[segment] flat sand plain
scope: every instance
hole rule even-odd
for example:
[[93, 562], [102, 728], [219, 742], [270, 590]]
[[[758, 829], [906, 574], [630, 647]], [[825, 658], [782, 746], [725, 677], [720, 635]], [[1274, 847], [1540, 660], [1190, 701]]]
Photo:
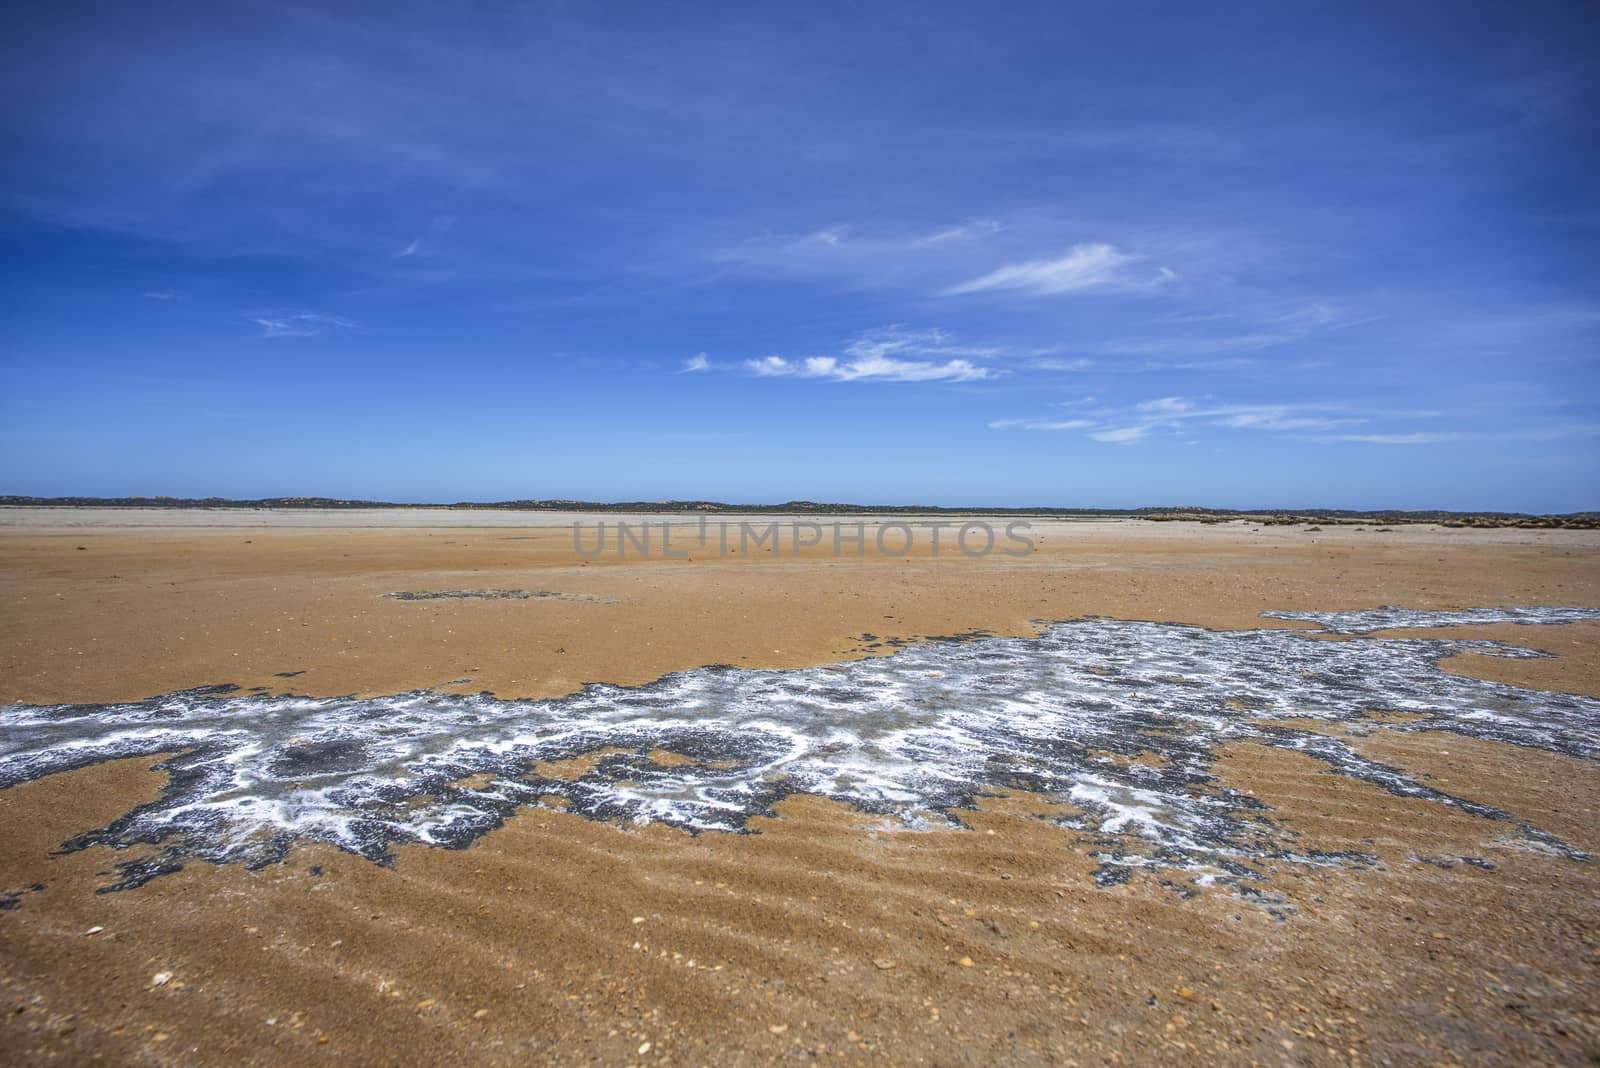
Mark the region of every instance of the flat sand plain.
[[[1093, 859], [1072, 831], [1035, 818], [1047, 800], [1023, 793], [991, 798], [963, 817], [968, 829], [899, 833], [836, 803], [793, 796], [746, 836], [620, 826], [531, 807], [463, 851], [403, 846], [392, 869], [316, 845], [256, 872], [196, 863], [138, 889], [100, 895], [116, 859], [101, 847], [59, 855], [59, 844], [158, 796], [165, 777], [148, 757], [58, 774], [0, 792], [0, 886], [14, 906], [0, 913], [1, 1056], [10, 1062], [111, 1063], [761, 1063], [798, 1060], [851, 1063], [1591, 1063], [1600, 1058], [1600, 864], [1505, 845], [1500, 827], [1456, 809], [1387, 793], [1292, 752], [1244, 743], [1224, 753], [1216, 772], [1316, 849], [1376, 853], [1373, 869], [1282, 867], [1269, 886], [1282, 908], [1265, 910], [1225, 888], [1187, 898], [1140, 872], [1122, 887], [1096, 888]], [[1040, 621], [1095, 615], [1229, 628], [1264, 627], [1260, 611], [1600, 604], [1600, 536], [1593, 532], [1033, 520], [1026, 556], [931, 556], [921, 538], [906, 557], [867, 555], [779, 546], [724, 558], [686, 538], [687, 558], [576, 554], [570, 523], [614, 518], [543, 513], [271, 513], [0, 509], [0, 703], [115, 702], [221, 682], [278, 693], [379, 695], [426, 687], [511, 697], [565, 695], [594, 680], [632, 685], [705, 664], [793, 668], [891, 652], [887, 643], [979, 631], [1029, 635]], [[1446, 734], [1383, 732], [1349, 739], [1361, 752], [1457, 796], [1510, 810], [1590, 853], [1600, 853], [1600, 768], [1583, 760]], [[1451, 628], [1557, 654], [1545, 660], [1456, 657], [1450, 670], [1537, 688], [1600, 696], [1600, 624]], [[512, 588], [561, 596], [403, 601], [388, 593]], [[1489, 857], [1494, 869], [1423, 862], [1422, 857]]]

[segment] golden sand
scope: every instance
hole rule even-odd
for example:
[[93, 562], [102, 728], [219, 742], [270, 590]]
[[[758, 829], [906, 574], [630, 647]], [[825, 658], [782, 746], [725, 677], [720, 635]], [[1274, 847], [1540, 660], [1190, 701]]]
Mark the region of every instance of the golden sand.
[[[1254, 792], [1307, 848], [1377, 853], [1377, 869], [1281, 867], [1266, 885], [1283, 909], [1263, 908], [1223, 889], [1185, 899], [1142, 872], [1124, 886], [1097, 890], [1084, 842], [1031, 816], [1055, 802], [1024, 794], [994, 798], [966, 818], [970, 831], [899, 832], [837, 804], [795, 796], [747, 836], [619, 827], [532, 808], [462, 852], [405, 846], [392, 869], [318, 846], [258, 871], [197, 864], [135, 890], [99, 895], [115, 858], [102, 848], [55, 856], [59, 844], [156, 796], [163, 782], [149, 757], [57, 775], [0, 792], [0, 860], [17, 906], [0, 914], [1, 1055], [12, 1062], [291, 1063], [762, 1063], [795, 1057], [845, 1063], [1279, 1063], [1594, 1062], [1600, 1047], [1600, 867], [1513, 846], [1501, 825], [1432, 803], [1393, 796], [1293, 753], [1245, 743], [1229, 749], [1218, 770], [1227, 785]], [[0, 701], [120, 701], [213, 682], [317, 695], [390, 693], [428, 685], [509, 696], [566, 694], [588, 681], [636, 683], [697, 665], [800, 666], [889, 651], [882, 641], [976, 631], [1029, 634], [1035, 621], [1093, 615], [1256, 628], [1261, 610], [1600, 604], [1600, 543], [1588, 532], [1502, 532], [1039, 524], [1037, 551], [1022, 559], [832, 558], [824, 552], [722, 560], [576, 559], [565, 527], [372, 528], [71, 526], [59, 518], [0, 530]], [[1350, 739], [1366, 754], [1458, 795], [1518, 812], [1581, 849], [1600, 854], [1600, 769], [1584, 761], [1451, 735], [1379, 732]], [[1558, 654], [1550, 660], [1455, 659], [1450, 669], [1541, 688], [1600, 695], [1599, 626], [1457, 628], [1451, 637], [1495, 637]], [[394, 591], [519, 588], [585, 598], [394, 601]], [[1493, 870], [1416, 859], [1488, 857]]]

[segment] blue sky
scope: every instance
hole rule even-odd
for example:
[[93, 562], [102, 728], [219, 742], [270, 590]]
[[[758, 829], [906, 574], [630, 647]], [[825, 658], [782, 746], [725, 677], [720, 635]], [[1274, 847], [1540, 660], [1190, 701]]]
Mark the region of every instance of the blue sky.
[[1595, 20], [1592, 4], [1149, 4], [1074, 5], [473, 5], [54, 5], [25, 13], [0, 46], [4, 314], [0, 492], [39, 494], [328, 495], [424, 501], [511, 498], [816, 500], [977, 504], [1436, 507], [1559, 511], [1600, 508], [1600, 201]]

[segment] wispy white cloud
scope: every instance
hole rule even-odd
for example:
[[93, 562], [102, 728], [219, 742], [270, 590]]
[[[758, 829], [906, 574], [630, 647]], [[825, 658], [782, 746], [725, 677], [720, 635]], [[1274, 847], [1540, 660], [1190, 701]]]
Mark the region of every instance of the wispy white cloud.
[[1178, 397], [1165, 397], [1138, 403], [1133, 407], [1141, 412], [1172, 415], [1186, 413], [1192, 411], [1194, 407], [1194, 402], [1188, 398]]
[[1116, 289], [1125, 290], [1148, 289], [1176, 279], [1176, 274], [1163, 266], [1153, 274], [1131, 270], [1140, 258], [1121, 251], [1107, 242], [1074, 245], [1066, 255], [1052, 259], [1040, 259], [1004, 266], [977, 278], [945, 289], [942, 295], [951, 296], [993, 291], [1019, 291], [1037, 295], [1059, 295], [1093, 290]]
[[940, 363], [899, 359], [883, 356], [871, 356], [843, 361], [834, 357], [811, 357], [792, 362], [776, 355], [746, 362], [746, 368], [757, 375], [764, 377], [783, 377], [818, 378], [839, 381], [864, 381], [871, 380], [895, 382], [970, 381], [995, 377], [994, 369], [976, 365], [965, 359], [953, 359]]
[[913, 331], [896, 326], [864, 333], [845, 345], [841, 356], [816, 356], [794, 359], [773, 355], [744, 361], [743, 369], [759, 377], [786, 377], [848, 381], [926, 382], [935, 381], [975, 381], [997, 377], [1002, 371], [973, 361], [998, 355], [999, 349], [955, 345], [948, 335], [938, 330]]
[[352, 321], [336, 317], [310, 313], [296, 313], [287, 315], [253, 318], [254, 322], [261, 328], [261, 336], [271, 338], [316, 336], [339, 330], [353, 330], [358, 325]]
[[1097, 404], [1087, 397], [1053, 404], [1070, 410], [1068, 419], [994, 419], [988, 423], [990, 430], [1064, 430], [1109, 444], [1138, 444], [1158, 437], [1193, 445], [1196, 433], [1209, 429], [1251, 432], [1325, 444], [1369, 444], [1401, 448], [1468, 441], [1568, 441], [1600, 435], [1600, 423], [1575, 420], [1485, 428], [1409, 430], [1404, 425], [1454, 417], [1461, 420], [1468, 412], [1428, 409], [1355, 408], [1349, 404], [1323, 403], [1243, 404], [1218, 403], [1210, 398], [1157, 397], [1131, 404]]
[[1463, 435], [1455, 433], [1413, 432], [1415, 433], [1373, 434], [1350, 434], [1329, 436], [1319, 439], [1324, 441], [1399, 446], [1428, 445], [1460, 440]]
[[1151, 424], [1140, 424], [1093, 432], [1088, 436], [1095, 440], [1107, 443], [1120, 444], [1131, 444], [1142, 440], [1151, 429]]
[[685, 360], [684, 364], [679, 373], [698, 373], [710, 370], [712, 365], [707, 353], [702, 352], [694, 355]]
[[911, 247], [928, 247], [976, 240], [1000, 233], [1004, 228], [999, 222], [992, 220], [978, 220], [941, 230], [912, 241]]
[[[1348, 443], [1390, 446], [1421, 446], [1469, 441], [1514, 443], [1525, 442], [1571, 441], [1582, 438], [1600, 436], [1600, 422], [1567, 420], [1553, 421], [1541, 420], [1535, 424], [1456, 431], [1353, 433], [1318, 436], [1315, 440], [1327, 443]], [[1428, 418], [1444, 414], [1439, 412], [1420, 411], [1408, 413], [1388, 413], [1399, 417]]]
[[1360, 417], [1340, 417], [1292, 415], [1290, 409], [1280, 408], [1263, 408], [1240, 411], [1230, 414], [1218, 420], [1216, 425], [1238, 429], [1251, 429], [1281, 431], [1323, 430], [1338, 426], [1365, 423], [1367, 419]]
[[937, 263], [949, 270], [981, 243], [1006, 229], [1000, 222], [984, 218], [936, 227], [894, 228], [840, 222], [799, 233], [767, 233], [710, 252], [711, 259], [728, 266], [773, 273], [855, 276], [876, 282], [892, 276], [904, 283], [909, 277], [925, 275]]
[[[1108, 354], [1180, 359], [1256, 352], [1301, 341], [1321, 332], [1342, 329], [1374, 321], [1374, 317], [1358, 316], [1325, 301], [1313, 301], [1298, 307], [1255, 316], [1229, 314], [1193, 317], [1179, 321], [1187, 327], [1197, 323], [1225, 322], [1242, 318], [1248, 323], [1243, 332], [1223, 333], [1184, 333], [1179, 335], [1115, 340], [1098, 350]], [[1204, 364], [1191, 364], [1196, 369], [1211, 369]]]
[[149, 299], [161, 301], [169, 301], [177, 299], [179, 295], [174, 289], [163, 289], [144, 292], [144, 296]]
[[1084, 419], [1059, 420], [1007, 419], [990, 422], [988, 425], [990, 429], [1014, 429], [1048, 431], [1063, 431], [1089, 428], [1096, 425], [1093, 421]]
[[[1091, 440], [1128, 446], [1145, 440], [1157, 431], [1193, 433], [1196, 428], [1207, 426], [1235, 430], [1284, 433], [1309, 433], [1368, 423], [1379, 414], [1392, 418], [1421, 418], [1438, 413], [1391, 412], [1353, 412], [1328, 404], [1218, 404], [1191, 397], [1171, 396], [1150, 399], [1125, 406], [1111, 406], [1079, 411], [1073, 419], [1008, 419], [989, 422], [989, 429], [1062, 430], [1083, 430]], [[1352, 435], [1317, 440], [1366, 440], [1377, 444], [1392, 436], [1394, 444], [1422, 443], [1408, 440], [1414, 435]], [[1087, 408], [1090, 398], [1061, 405], [1079, 409]]]
[[1045, 357], [1030, 360], [1026, 366], [1038, 371], [1078, 374], [1091, 372], [1102, 374], [1134, 375], [1173, 372], [1236, 372], [1259, 366], [1259, 360], [1242, 357], [1188, 360], [1100, 360], [1083, 357], [1067, 358]]
[[392, 258], [397, 259], [406, 258], [415, 255], [420, 251], [421, 245], [420, 239], [414, 239], [405, 246], [394, 254]]
[[968, 346], [955, 344], [950, 335], [936, 328], [918, 331], [896, 325], [862, 333], [846, 345], [845, 352], [855, 359], [867, 359], [897, 354], [911, 354], [960, 357], [978, 359], [999, 357], [1004, 354], [1004, 349], [994, 346]]
[[1033, 360], [1031, 366], [1038, 370], [1071, 373], [1087, 372], [1096, 368], [1096, 361], [1083, 357], [1065, 359], [1053, 357], [1046, 357]]

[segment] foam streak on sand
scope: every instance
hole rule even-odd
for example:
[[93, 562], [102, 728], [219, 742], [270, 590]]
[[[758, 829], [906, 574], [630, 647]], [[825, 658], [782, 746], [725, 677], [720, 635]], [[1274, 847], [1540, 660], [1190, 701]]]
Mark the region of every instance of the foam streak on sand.
[[[1600, 758], [1600, 700], [1460, 677], [1440, 670], [1440, 659], [1468, 651], [1512, 658], [1545, 655], [1493, 641], [1359, 639], [1335, 641], [1281, 629], [1215, 631], [1184, 625], [1092, 619], [1051, 624], [1037, 637], [935, 641], [878, 658], [793, 671], [701, 667], [635, 689], [599, 684], [558, 700], [520, 700], [420, 691], [371, 699], [246, 695], [218, 686], [117, 705], [8, 706], [0, 710], [0, 788], [106, 760], [168, 752], [169, 784], [159, 799], [65, 845], [154, 846], [123, 865], [119, 888], [138, 885], [194, 859], [259, 866], [282, 858], [297, 841], [320, 840], [384, 863], [403, 842], [463, 848], [525, 805], [556, 804], [594, 819], [665, 823], [696, 831], [738, 831], [790, 793], [815, 793], [916, 827], [952, 824], [956, 812], [996, 789], [1029, 790], [1059, 803], [1050, 818], [1088, 835], [1101, 860], [1100, 881], [1116, 883], [1137, 865], [1184, 869], [1196, 882], [1253, 877], [1263, 861], [1363, 864], [1372, 858], [1296, 851], [1293, 834], [1271, 821], [1262, 802], [1221, 785], [1211, 771], [1221, 746], [1245, 740], [1292, 750], [1398, 795], [1424, 799], [1518, 825], [1512, 814], [1447, 795], [1357, 753], [1339, 737], [1271, 721], [1284, 718], [1341, 722], [1354, 732], [1442, 730], [1590, 759]], [[1548, 623], [1600, 618], [1597, 610], [1524, 608], [1450, 613], [1411, 612], [1300, 614], [1340, 633], [1391, 627], [1507, 622]], [[1521, 824], [1516, 833], [1543, 849], [1555, 839]], [[1409, 712], [1403, 724], [1368, 719], [1371, 711]], [[551, 764], [589, 755], [592, 761], [563, 770]], [[664, 750], [686, 758], [663, 762], [651, 756]]]
[[1263, 617], [1316, 623], [1329, 632], [1343, 634], [1366, 634], [1384, 630], [1501, 624], [1550, 625], [1586, 621], [1596, 618], [1596, 610], [1581, 608], [1522, 607], [1477, 608], [1460, 610], [1422, 611], [1384, 605], [1378, 609], [1340, 612], [1270, 611], [1261, 613]]

